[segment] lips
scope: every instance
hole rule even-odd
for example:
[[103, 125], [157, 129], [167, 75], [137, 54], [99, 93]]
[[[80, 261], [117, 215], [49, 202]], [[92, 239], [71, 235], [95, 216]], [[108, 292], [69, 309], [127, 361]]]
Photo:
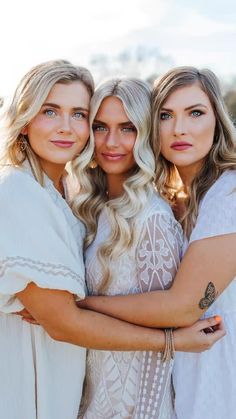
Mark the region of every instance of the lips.
[[51, 141], [54, 145], [60, 148], [70, 148], [72, 147], [74, 143], [73, 141], [57, 140], [55, 141]]
[[125, 154], [121, 154], [115, 153], [117, 154], [111, 153], [101, 153], [102, 157], [107, 160], [110, 161], [118, 161], [125, 157]]
[[192, 147], [192, 144], [185, 142], [175, 142], [171, 144], [171, 148], [177, 151], [183, 151], [188, 149]]

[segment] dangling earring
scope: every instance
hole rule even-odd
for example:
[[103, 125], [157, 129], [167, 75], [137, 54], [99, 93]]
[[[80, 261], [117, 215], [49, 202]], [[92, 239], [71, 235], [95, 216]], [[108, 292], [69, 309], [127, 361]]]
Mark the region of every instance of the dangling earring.
[[28, 146], [28, 138], [24, 135], [22, 133], [22, 136], [18, 143], [19, 143], [20, 148], [21, 152], [25, 152]]
[[96, 161], [96, 160], [93, 159], [89, 162], [88, 167], [91, 169], [95, 169], [98, 165]]

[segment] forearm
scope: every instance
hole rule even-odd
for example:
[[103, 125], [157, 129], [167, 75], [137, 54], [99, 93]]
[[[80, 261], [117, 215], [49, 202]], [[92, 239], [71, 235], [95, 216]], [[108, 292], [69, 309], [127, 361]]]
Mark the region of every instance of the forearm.
[[122, 296], [109, 296], [89, 297], [79, 303], [80, 306], [101, 313], [135, 324], [151, 328], [164, 327], [178, 327], [190, 325], [199, 317], [195, 316], [191, 306], [182, 304], [177, 300], [170, 290], [165, 291], [154, 291], [147, 293]]
[[127, 351], [132, 350], [163, 350], [165, 343], [164, 332], [160, 330], [155, 330], [137, 326], [97, 313], [87, 310], [79, 309], [76, 305], [73, 296], [67, 292], [43, 289], [39, 288], [34, 284], [30, 284], [25, 290], [18, 294], [18, 297], [26, 308], [53, 339], [70, 343], [89, 348], [105, 350], [123, 350]]
[[132, 351], [139, 350], [149, 350], [162, 351], [165, 345], [165, 339], [163, 331], [133, 325], [107, 316], [102, 314], [93, 312], [89, 310], [79, 310], [77, 307], [73, 317], [70, 315], [67, 320], [60, 323], [60, 325], [56, 324], [52, 336], [58, 340], [70, 343], [91, 349], [110, 350]]
[[192, 244], [186, 254], [181, 264], [171, 288], [164, 291], [153, 291], [148, 293], [131, 295], [109, 297], [111, 296], [91, 297], [82, 302], [82, 307], [97, 311], [136, 324], [151, 327], [178, 327], [190, 325], [200, 318], [208, 308], [228, 285], [236, 275], [236, 262], [235, 257], [236, 235], [229, 235], [197, 241]]

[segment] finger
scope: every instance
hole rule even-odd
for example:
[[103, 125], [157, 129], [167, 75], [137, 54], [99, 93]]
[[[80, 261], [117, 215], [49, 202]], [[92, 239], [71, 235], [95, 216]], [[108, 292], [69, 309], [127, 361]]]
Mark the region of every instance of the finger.
[[26, 315], [28, 313], [26, 309], [22, 309], [22, 310], [18, 312], [14, 312], [11, 314], [22, 316]]
[[216, 331], [210, 335], [209, 336], [210, 340], [211, 338], [211, 343], [212, 345], [222, 338], [226, 335], [226, 331], [224, 330], [218, 330]]
[[201, 320], [200, 319], [197, 323], [197, 326], [198, 330], [208, 329], [209, 328], [213, 328], [213, 327], [221, 324], [222, 322], [222, 320], [220, 316], [213, 316], [215, 317], [211, 317]]
[[31, 324], [39, 325], [39, 324], [35, 319], [26, 317], [23, 317], [23, 321], [24, 321]]

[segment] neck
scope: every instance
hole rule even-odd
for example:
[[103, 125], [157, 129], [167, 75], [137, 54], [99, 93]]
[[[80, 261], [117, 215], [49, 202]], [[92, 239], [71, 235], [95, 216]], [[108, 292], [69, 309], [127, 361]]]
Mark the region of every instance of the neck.
[[186, 188], [190, 187], [191, 184], [194, 179], [198, 174], [202, 166], [202, 164], [199, 164], [199, 162], [194, 165], [192, 165], [184, 167], [177, 167], [178, 172], [183, 184]]
[[40, 161], [40, 164], [43, 171], [52, 181], [54, 185], [55, 188], [63, 195], [64, 195], [64, 191], [63, 186], [61, 180], [65, 169], [65, 165], [63, 164], [53, 165], [50, 163], [42, 161]]
[[114, 199], [120, 197], [124, 192], [123, 184], [127, 178], [127, 177], [120, 175], [121, 176], [115, 175], [107, 175], [107, 184], [108, 198], [110, 199]]

